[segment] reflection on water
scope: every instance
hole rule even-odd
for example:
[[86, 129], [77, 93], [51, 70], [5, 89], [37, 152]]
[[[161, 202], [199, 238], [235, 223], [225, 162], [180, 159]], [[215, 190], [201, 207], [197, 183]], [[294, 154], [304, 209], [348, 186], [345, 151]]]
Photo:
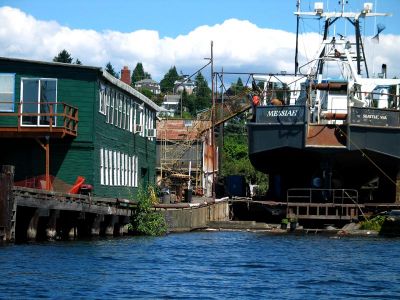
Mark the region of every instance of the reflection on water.
[[155, 238], [141, 237], [4, 246], [0, 248], [0, 299], [52, 298], [63, 299], [77, 298], [86, 299], [156, 298], [185, 299], [327, 299], [400, 298], [400, 260], [397, 255], [400, 248], [400, 239], [351, 238], [335, 239], [319, 236], [273, 236], [259, 233], [241, 232], [195, 232]]

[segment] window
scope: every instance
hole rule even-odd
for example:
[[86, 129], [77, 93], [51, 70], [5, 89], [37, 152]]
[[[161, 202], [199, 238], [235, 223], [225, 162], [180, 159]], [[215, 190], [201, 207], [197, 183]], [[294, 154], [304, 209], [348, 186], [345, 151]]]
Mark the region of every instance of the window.
[[104, 178], [105, 176], [104, 183], [105, 185], [109, 185], [109, 173], [108, 154], [108, 150], [105, 150], [104, 155]]
[[116, 125], [120, 128], [122, 128], [122, 121], [123, 113], [122, 115], [123, 111], [122, 109], [123, 105], [123, 101], [122, 96], [121, 94], [118, 94], [119, 102], [119, 123]]
[[117, 185], [117, 154], [114, 150], [113, 153], [113, 170], [114, 176], [113, 185]]
[[115, 120], [114, 125], [118, 127], [119, 125], [119, 100], [120, 100], [117, 94], [115, 92]]
[[103, 185], [104, 185], [104, 150], [102, 147], [100, 150], [100, 184]]
[[106, 100], [105, 101], [106, 107], [107, 123], [110, 123], [110, 93], [109, 89], [106, 89], [104, 93], [105, 95]]
[[109, 170], [109, 185], [113, 186], [113, 155], [111, 150], [109, 150], [108, 153]]
[[126, 117], [126, 101], [125, 97], [122, 97], [122, 119], [121, 117], [122, 121], [121, 128], [124, 129], [125, 129]]
[[47, 114], [58, 112], [57, 111], [57, 79], [43, 79], [23, 78], [21, 81], [21, 95], [22, 113], [24, 114], [21, 121], [22, 125], [33, 126], [48, 126], [51, 124], [56, 127], [56, 118]]
[[13, 112], [14, 110], [14, 96], [15, 78], [15, 74], [10, 74], [2, 73], [4, 74], [0, 74], [0, 112]]
[[125, 184], [125, 155], [121, 153], [121, 175], [120, 173], [121, 181], [121, 185], [124, 186]]
[[106, 113], [106, 90], [104, 85], [100, 84], [99, 95], [99, 112], [103, 114], [104, 116]]
[[121, 171], [121, 153], [119, 152], [117, 152], [117, 159], [116, 164], [117, 170], [116, 174], [117, 172], [116, 185], [118, 185], [118, 187], [121, 183], [121, 175], [120, 177]]
[[109, 96], [111, 104], [110, 115], [111, 115], [110, 118], [110, 124], [114, 124], [114, 115], [115, 99], [114, 94], [111, 89]]

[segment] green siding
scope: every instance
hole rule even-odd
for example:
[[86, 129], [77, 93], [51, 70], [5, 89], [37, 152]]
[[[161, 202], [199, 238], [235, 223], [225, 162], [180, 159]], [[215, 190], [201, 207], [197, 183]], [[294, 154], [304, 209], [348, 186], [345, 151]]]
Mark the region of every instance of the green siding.
[[[0, 59], [0, 73], [16, 73], [15, 80], [15, 100], [18, 104], [20, 98], [21, 78], [57, 78], [57, 100], [68, 104], [77, 107], [79, 111], [78, 135], [76, 138], [66, 137], [62, 139], [50, 139], [50, 174], [71, 186], [79, 175], [86, 177], [86, 183], [93, 184], [95, 195], [113, 197], [128, 197], [137, 193], [137, 188], [130, 188], [122, 186], [106, 186], [100, 184], [100, 149], [105, 148], [110, 150], [119, 151], [130, 156], [138, 156], [139, 169], [138, 174], [138, 184], [140, 185], [146, 182], [155, 183], [156, 142], [128, 131], [106, 123], [106, 117], [99, 112], [99, 89], [101, 73], [99, 69], [72, 67], [21, 61], [13, 61]], [[35, 140], [30, 138], [22, 139], [0, 139], [0, 164], [11, 164], [16, 166], [16, 181], [24, 180], [36, 176], [45, 174], [45, 152]], [[0, 112], [0, 126], [10, 125], [17, 126], [16, 121], [9, 118], [2, 117]], [[147, 173], [145, 177], [141, 176], [141, 168], [147, 168]], [[133, 99], [133, 95], [120, 91]], [[116, 89], [111, 83], [106, 83]]]
[[[95, 119], [95, 139], [94, 146], [95, 150], [94, 163], [95, 168], [94, 175], [94, 182], [96, 193], [96, 195], [106, 196], [125, 197], [136, 196], [137, 188], [130, 187], [103, 185], [100, 184], [100, 148], [111, 150], [120, 151], [130, 156], [136, 155], [138, 158], [139, 169], [138, 174], [138, 184], [139, 186], [147, 182], [153, 184], [155, 183], [156, 144], [155, 141], [151, 141], [146, 138], [123, 129], [119, 128], [114, 125], [106, 123], [106, 116], [98, 112], [97, 112]], [[141, 175], [141, 168], [147, 168], [148, 170], [146, 176], [149, 180], [145, 180]], [[96, 112], [100, 108], [97, 106]]]

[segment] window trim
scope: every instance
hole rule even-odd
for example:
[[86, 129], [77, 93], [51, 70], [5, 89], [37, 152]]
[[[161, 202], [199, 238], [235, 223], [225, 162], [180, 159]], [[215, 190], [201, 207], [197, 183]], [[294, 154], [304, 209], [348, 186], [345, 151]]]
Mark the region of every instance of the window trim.
[[[3, 112], [15, 112], [15, 98], [16, 90], [15, 81], [16, 73], [0, 73], [0, 77], [2, 76], [6, 77], [7, 76], [13, 77], [12, 79], [13, 81], [12, 86], [12, 91], [11, 110], [3, 109], [5, 110], [0, 109], [0, 113]], [[4, 103], [2, 104], [6, 104], [8, 103]]]

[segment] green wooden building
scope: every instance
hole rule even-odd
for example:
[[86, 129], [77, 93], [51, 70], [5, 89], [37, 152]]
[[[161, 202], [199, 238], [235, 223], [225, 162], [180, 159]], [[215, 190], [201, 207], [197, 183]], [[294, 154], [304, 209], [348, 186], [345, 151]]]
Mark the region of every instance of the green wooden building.
[[0, 58], [0, 165], [15, 165], [15, 181], [17, 185], [63, 191], [68, 191], [80, 175], [85, 178], [85, 183], [93, 186], [94, 196], [119, 197], [134, 197], [139, 186], [155, 182], [156, 146], [156, 114], [160, 109], [155, 103], [125, 83], [97, 67], [6, 58]]

